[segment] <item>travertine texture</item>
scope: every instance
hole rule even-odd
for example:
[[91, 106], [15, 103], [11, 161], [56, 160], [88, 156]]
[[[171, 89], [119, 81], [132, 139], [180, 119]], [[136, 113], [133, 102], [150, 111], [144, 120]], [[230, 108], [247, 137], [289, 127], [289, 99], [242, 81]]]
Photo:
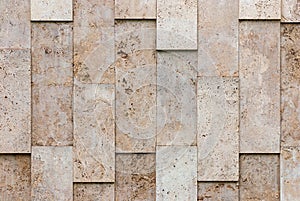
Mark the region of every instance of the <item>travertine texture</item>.
[[31, 20], [34, 21], [72, 21], [73, 19], [73, 0], [31, 0]]
[[197, 99], [198, 121], [198, 135], [197, 139], [198, 151], [198, 181], [237, 181], [239, 174], [239, 95], [239, 82], [238, 78], [200, 77], [198, 83]]
[[0, 158], [0, 200], [5, 201], [10, 201], [8, 200], [17, 201], [26, 201], [31, 200], [30, 193], [30, 155], [1, 155]]
[[115, 165], [115, 127], [114, 122], [115, 118], [114, 103], [114, 86], [106, 84], [80, 84], [78, 81], [75, 86], [74, 99], [74, 182], [114, 182], [115, 176], [114, 177]]
[[0, 107], [0, 153], [30, 153], [31, 139], [31, 87], [30, 83], [31, 79], [30, 58], [30, 50], [28, 49], [21, 50], [11, 49], [7, 49], [3, 50], [0, 50], [0, 92], [1, 96]]
[[156, 0], [115, 0], [115, 18], [120, 19], [155, 19], [156, 17]]
[[116, 43], [116, 55], [117, 59], [116, 64], [116, 134], [116, 140], [117, 152], [155, 152], [156, 118], [156, 64], [155, 41], [155, 21], [149, 20], [137, 21], [135, 20], [125, 21], [116, 21]]
[[114, 201], [114, 185], [112, 184], [102, 183], [104, 184], [96, 183], [84, 183], [86, 184], [80, 183], [75, 183], [74, 186], [74, 196], [73, 200], [76, 201]]
[[157, 65], [157, 145], [196, 145], [196, 123], [195, 119], [197, 119], [196, 104], [197, 57], [197, 51], [168, 51], [166, 52], [162, 51], [158, 52]]
[[64, 201], [68, 201], [73, 200], [73, 179], [72, 156], [72, 147], [64, 147], [32, 146], [31, 165], [31, 191], [32, 201], [51, 201], [55, 200]]
[[73, 84], [72, 49], [72, 28], [71, 24], [61, 23], [33, 23], [32, 26], [32, 115], [32, 145], [37, 146], [63, 146], [72, 145], [73, 141], [72, 110], [72, 88]]
[[198, 3], [198, 69], [200, 76], [238, 76], [238, 6], [239, 0], [199, 0]]
[[260, 201], [264, 200], [271, 201], [279, 201], [279, 156], [275, 154], [276, 155], [256, 155], [258, 154], [253, 155], [241, 155], [240, 160], [240, 183], [239, 181], [240, 189], [240, 201]]
[[280, 55], [279, 51], [280, 35], [280, 26], [279, 22], [273, 21], [242, 21], [240, 24], [240, 95], [240, 124], [240, 152], [245, 153], [279, 153], [280, 135], [280, 63]]
[[197, 200], [197, 147], [193, 146], [157, 146], [156, 159], [156, 200], [159, 201], [171, 200], [175, 200], [182, 201], [180, 200], [190, 201]]
[[114, 83], [114, 10], [114, 1], [100, 0], [74, 0], [74, 73], [75, 78], [80, 81], [86, 83]]
[[197, 0], [157, 0], [157, 49], [162, 50], [197, 50]]
[[281, 17], [281, 0], [240, 0], [239, 13], [239, 18], [242, 19], [280, 19]]
[[219, 182], [198, 182], [198, 201], [239, 201], [239, 192], [238, 183], [232, 182], [225, 182], [227, 183]]
[[281, 18], [281, 22], [300, 22], [300, 1], [298, 0], [283, 0], [281, 1], [282, 9]]

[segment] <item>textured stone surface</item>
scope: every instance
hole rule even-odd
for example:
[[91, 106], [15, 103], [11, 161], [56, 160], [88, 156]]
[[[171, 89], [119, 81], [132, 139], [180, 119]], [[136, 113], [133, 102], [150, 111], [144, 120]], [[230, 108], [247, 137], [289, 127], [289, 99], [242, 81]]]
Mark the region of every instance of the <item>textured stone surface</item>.
[[72, 200], [73, 196], [73, 179], [72, 156], [72, 147], [62, 147], [32, 146], [31, 165], [31, 191], [32, 201], [51, 201], [55, 200], [66, 201]]
[[2, 0], [0, 4], [0, 11], [1, 15], [0, 18], [0, 48], [30, 48], [30, 0]]
[[240, 0], [239, 13], [239, 18], [242, 19], [280, 19], [281, 17], [281, 0]]
[[282, 3], [282, 7], [281, 20], [283, 22], [300, 22], [300, 1], [298, 0], [282, 0], [281, 5]]
[[203, 0], [199, 0], [198, 3], [198, 69], [200, 76], [238, 76], [238, 4], [239, 0], [209, 0], [211, 1]]
[[219, 182], [198, 182], [198, 201], [239, 201], [239, 192], [238, 183], [232, 182], [225, 182], [227, 183]]
[[197, 0], [157, 0], [157, 49], [162, 50], [196, 50], [197, 48]]
[[157, 109], [158, 113], [157, 122], [157, 145], [196, 145], [196, 123], [195, 119], [197, 119], [196, 108], [196, 95], [197, 65], [197, 51], [168, 51], [166, 52], [162, 51], [158, 52], [157, 65]]
[[243, 153], [279, 153], [280, 135], [280, 52], [279, 46], [280, 42], [280, 26], [279, 22], [273, 21], [244, 21], [240, 23], [240, 102], [241, 100], [240, 127], [240, 151]]
[[74, 70], [75, 78], [80, 81], [86, 83], [114, 83], [114, 10], [114, 1], [100, 0], [74, 0]]
[[193, 146], [158, 146], [156, 151], [156, 201], [173, 200], [181, 200], [190, 201], [197, 200], [197, 147]]
[[198, 151], [198, 181], [237, 181], [239, 174], [239, 95], [239, 82], [238, 78], [200, 77], [198, 83], [197, 100], [198, 104], [197, 108], [198, 114], [198, 135], [197, 139]]
[[19, 201], [27, 201], [31, 199], [30, 194], [30, 155], [1, 155], [0, 158], [0, 200], [6, 201], [10, 200]]
[[116, 140], [117, 152], [155, 152], [156, 118], [156, 64], [155, 41], [155, 21], [149, 20], [138, 21], [136, 20], [124, 21], [116, 21], [116, 43], [116, 55], [117, 59], [116, 64], [116, 127]]
[[63, 0], [65, 1], [57, 0], [31, 0], [31, 20], [34, 21], [72, 21], [73, 19], [73, 0]]
[[73, 141], [72, 108], [72, 92], [73, 80], [72, 76], [73, 72], [72, 61], [72, 28], [71, 24], [61, 23], [33, 23], [32, 26], [32, 145], [37, 146], [63, 146], [72, 145]]
[[116, 159], [116, 201], [130, 200], [133, 201], [155, 201], [155, 158], [155, 154], [117, 154]]
[[155, 19], [156, 17], [156, 0], [115, 0], [115, 18], [120, 19]]
[[0, 50], [0, 92], [1, 96], [0, 107], [0, 153], [30, 153], [31, 137], [31, 87], [30, 83], [31, 79], [30, 58], [30, 50], [11, 50], [7, 49], [5, 50]]
[[276, 155], [241, 155], [240, 160], [240, 183], [239, 181], [240, 189], [240, 201], [259, 201], [263, 200], [274, 201], [279, 201], [279, 156], [275, 154]]
[[73, 200], [76, 201], [114, 201], [114, 186], [113, 184], [109, 184], [103, 183], [105, 184], [93, 183], [84, 183], [86, 184], [80, 183], [75, 183], [74, 186], [74, 196]]

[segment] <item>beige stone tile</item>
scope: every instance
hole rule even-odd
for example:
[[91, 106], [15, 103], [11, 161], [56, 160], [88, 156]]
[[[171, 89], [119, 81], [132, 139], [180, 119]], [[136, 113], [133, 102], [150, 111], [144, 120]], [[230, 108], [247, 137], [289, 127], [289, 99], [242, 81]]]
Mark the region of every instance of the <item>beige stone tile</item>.
[[220, 77], [200, 77], [198, 81], [197, 101], [198, 121], [198, 135], [197, 139], [198, 151], [198, 181], [238, 181], [239, 173], [239, 94], [239, 82], [238, 78]]
[[198, 182], [198, 201], [239, 201], [239, 190], [238, 183], [234, 182]]
[[279, 201], [279, 155], [273, 154], [274, 155], [268, 154], [257, 154], [253, 155], [240, 155], [240, 179], [239, 183], [240, 187], [240, 201], [247, 201], [251, 200], [256, 201], [266, 200], [271, 201]]
[[30, 155], [1, 155], [0, 158], [0, 200], [7, 201], [11, 200], [18, 201], [27, 201], [31, 199], [30, 194]]
[[71, 0], [63, 0], [65, 1], [57, 0], [31, 0], [31, 20], [34, 21], [72, 21], [73, 19], [73, 1]]
[[37, 146], [63, 146], [72, 145], [73, 141], [72, 108], [72, 92], [73, 80], [72, 76], [73, 72], [72, 61], [72, 26], [68, 23], [32, 23], [32, 107], [32, 145]]
[[197, 0], [157, 0], [157, 49], [162, 50], [197, 50]]
[[0, 48], [30, 48], [30, 0], [2, 0], [0, 6], [0, 11], [1, 15], [0, 18]]
[[114, 122], [115, 118], [114, 105], [115, 93], [113, 85], [103, 84], [82, 84], [77, 82], [75, 86], [74, 109], [74, 182], [114, 182], [115, 176], [115, 127]]
[[281, 17], [281, 0], [250, 0], [252, 1], [246, 0], [240, 0], [239, 13], [239, 18], [242, 19], [280, 19]]
[[156, 64], [155, 41], [155, 20], [145, 20], [141, 21], [137, 20], [124, 21], [116, 21], [116, 55], [117, 59], [116, 64], [116, 125], [116, 140], [117, 152], [134, 152], [136, 153], [155, 152], [156, 118]]
[[155, 201], [155, 180], [156, 176], [155, 169], [155, 154], [117, 154], [116, 159], [116, 191], [115, 189], [116, 197], [116, 201], [130, 200], [133, 201]]
[[114, 27], [114, 1], [100, 0], [74, 0], [74, 75], [76, 79], [84, 83], [114, 83]]
[[196, 100], [197, 64], [197, 51], [159, 51], [157, 57], [157, 105], [158, 103], [157, 112], [157, 145], [196, 145], [196, 124], [197, 114], [196, 109], [197, 105]]
[[280, 23], [276, 21], [244, 21], [240, 23], [240, 102], [240, 150], [241, 153], [279, 153], [280, 135], [280, 49]]
[[281, 22], [300, 22], [300, 1], [298, 0], [282, 0], [281, 5], [282, 5]]
[[0, 91], [1, 95], [0, 108], [0, 153], [30, 153], [31, 139], [31, 87], [30, 50], [28, 49], [19, 50], [9, 49], [4, 50], [0, 50]]
[[74, 186], [74, 201], [114, 201], [114, 184], [101, 183], [75, 183]]
[[198, 69], [200, 76], [238, 76], [238, 7], [239, 0], [209, 0], [211, 1], [203, 0], [199, 0], [198, 3]]
[[181, 200], [190, 201], [197, 200], [197, 146], [157, 146], [156, 159], [156, 201], [173, 200]]
[[59, 147], [37, 146], [32, 146], [31, 165], [31, 191], [32, 201], [41, 201], [39, 200], [48, 201], [58, 200], [63, 201], [68, 201], [73, 200], [73, 178], [72, 155], [72, 146], [64, 147]]
[[156, 0], [115, 0], [115, 18], [120, 19], [155, 19], [156, 17]]

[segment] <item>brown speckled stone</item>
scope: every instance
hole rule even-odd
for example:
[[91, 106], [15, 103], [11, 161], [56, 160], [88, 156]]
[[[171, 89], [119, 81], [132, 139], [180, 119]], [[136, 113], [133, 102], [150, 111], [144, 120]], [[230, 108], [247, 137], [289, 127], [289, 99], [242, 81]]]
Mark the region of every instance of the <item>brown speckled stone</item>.
[[298, 0], [283, 0], [281, 1], [282, 7], [282, 12], [281, 21], [284, 22], [300, 22], [300, 1]]
[[115, 0], [115, 18], [118, 19], [155, 19], [156, 17], [156, 0]]
[[281, 17], [281, 0], [240, 0], [239, 8], [239, 18], [242, 19], [280, 19]]
[[96, 183], [84, 183], [86, 184], [80, 183], [74, 183], [74, 196], [73, 200], [76, 201], [114, 201], [114, 186], [113, 184], [109, 184], [103, 183], [104, 184]]
[[198, 182], [198, 201], [239, 201], [239, 190], [238, 183], [232, 182], [225, 182], [227, 183], [219, 182]]

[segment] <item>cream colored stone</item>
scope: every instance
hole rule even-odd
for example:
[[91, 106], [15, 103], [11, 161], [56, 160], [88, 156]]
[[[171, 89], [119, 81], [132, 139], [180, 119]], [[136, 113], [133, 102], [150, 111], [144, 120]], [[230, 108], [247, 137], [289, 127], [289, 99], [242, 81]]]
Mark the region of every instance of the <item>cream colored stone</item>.
[[31, 139], [31, 85], [30, 50], [28, 49], [19, 50], [13, 49], [6, 49], [4, 50], [0, 50], [0, 92], [1, 96], [0, 107], [0, 153], [30, 153]]
[[193, 146], [157, 146], [156, 159], [156, 201], [175, 200], [179, 200], [192, 201], [197, 200], [197, 147]]
[[238, 183], [234, 182], [224, 182], [226, 183], [220, 182], [198, 182], [198, 201], [239, 201], [239, 190]]
[[300, 1], [298, 0], [282, 0], [281, 5], [282, 5], [281, 22], [300, 22]]
[[105, 183], [99, 184], [101, 183], [74, 183], [74, 201], [114, 201], [114, 184], [109, 184]]
[[73, 178], [72, 155], [72, 146], [64, 147], [32, 146], [31, 165], [31, 191], [32, 201], [51, 201], [55, 200], [64, 201], [69, 201], [73, 200]]
[[279, 46], [280, 42], [280, 23], [277, 21], [241, 21], [240, 26], [240, 99], [240, 153], [279, 153], [280, 135], [280, 50]]
[[118, 19], [155, 19], [156, 17], [156, 0], [115, 0], [115, 18]]
[[240, 0], [239, 13], [239, 18], [242, 19], [280, 19], [281, 17], [281, 0]]
[[198, 181], [238, 181], [239, 175], [239, 82], [238, 78], [220, 77], [200, 77], [198, 81], [197, 101], [198, 121], [198, 135], [197, 139], [198, 153]]
[[115, 124], [114, 126], [115, 114], [114, 107], [115, 93], [113, 85], [87, 84], [82, 84], [77, 82], [75, 86], [74, 103], [74, 182], [114, 182], [115, 178]]
[[157, 49], [162, 50], [197, 50], [197, 0], [157, 0]]

